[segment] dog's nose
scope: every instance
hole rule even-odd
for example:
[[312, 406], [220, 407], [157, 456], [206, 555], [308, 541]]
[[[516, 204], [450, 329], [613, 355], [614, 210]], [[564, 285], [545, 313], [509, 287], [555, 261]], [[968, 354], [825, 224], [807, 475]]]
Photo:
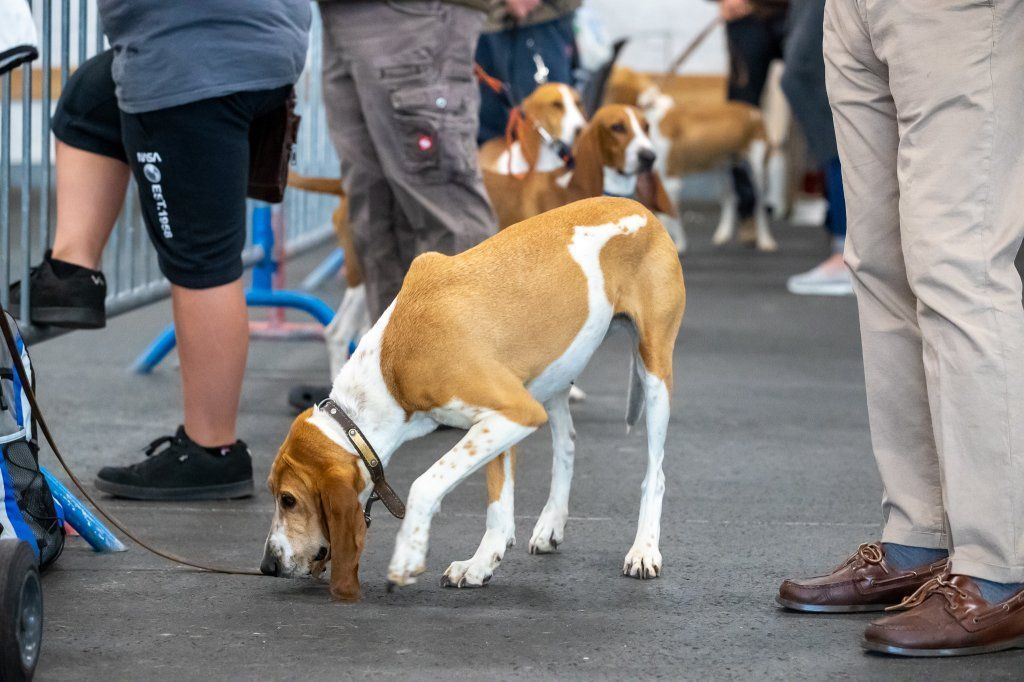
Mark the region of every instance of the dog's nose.
[[642, 171], [647, 171], [651, 170], [657, 157], [655, 151], [648, 149], [641, 149], [638, 154], [638, 160]]
[[276, 577], [280, 576], [280, 565], [276, 556], [269, 552], [265, 552], [265, 553], [261, 563], [260, 569], [263, 574]]

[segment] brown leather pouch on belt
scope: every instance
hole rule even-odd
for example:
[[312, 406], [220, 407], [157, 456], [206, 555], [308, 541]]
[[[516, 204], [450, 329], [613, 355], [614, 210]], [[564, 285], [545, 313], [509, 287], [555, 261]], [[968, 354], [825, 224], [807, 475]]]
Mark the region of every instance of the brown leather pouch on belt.
[[296, 105], [296, 96], [293, 89], [287, 99], [281, 106], [253, 121], [249, 131], [250, 154], [249, 176], [247, 194], [250, 198], [271, 203], [278, 203], [282, 201], [287, 183], [288, 171], [297, 137], [301, 117], [295, 113]]

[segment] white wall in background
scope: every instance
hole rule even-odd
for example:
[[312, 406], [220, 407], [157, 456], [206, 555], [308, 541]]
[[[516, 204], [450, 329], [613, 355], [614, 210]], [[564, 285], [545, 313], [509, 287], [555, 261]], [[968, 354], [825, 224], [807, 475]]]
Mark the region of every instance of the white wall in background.
[[[624, 65], [644, 70], [659, 71], [664, 69], [717, 14], [717, 3], [706, 0], [584, 0], [584, 5], [598, 14], [604, 21], [606, 29], [612, 38], [631, 37], [620, 61]], [[724, 31], [719, 27], [704, 42], [681, 70], [685, 73], [725, 73], [727, 64]]]

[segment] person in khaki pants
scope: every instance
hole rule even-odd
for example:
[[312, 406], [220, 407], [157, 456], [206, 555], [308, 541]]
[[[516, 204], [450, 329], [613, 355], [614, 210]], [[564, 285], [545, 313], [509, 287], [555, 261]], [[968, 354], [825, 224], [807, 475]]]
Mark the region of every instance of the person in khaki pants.
[[932, 656], [978, 653], [1024, 646], [1024, 317], [1021, 280], [1013, 264], [1024, 233], [1024, 3], [1017, 0], [828, 0], [824, 29], [826, 80], [835, 122], [847, 200], [849, 227], [845, 256], [858, 298], [872, 443], [884, 486], [882, 541], [864, 545], [830, 576], [784, 582], [778, 600], [788, 608], [816, 612], [869, 611], [900, 602], [903, 609], [868, 626], [864, 647], [889, 654]]

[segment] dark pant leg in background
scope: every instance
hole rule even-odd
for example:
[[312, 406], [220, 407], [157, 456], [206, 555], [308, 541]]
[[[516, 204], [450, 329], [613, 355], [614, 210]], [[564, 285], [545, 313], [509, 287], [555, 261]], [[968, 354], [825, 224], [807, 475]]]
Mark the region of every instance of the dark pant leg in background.
[[[729, 100], [744, 102], [759, 107], [772, 60], [782, 59], [785, 33], [785, 14], [767, 16], [753, 15], [727, 23], [726, 31], [730, 60], [730, 71], [727, 95]], [[738, 213], [741, 221], [753, 216], [757, 199], [750, 174], [751, 170], [745, 161], [734, 163], [731, 171], [734, 187], [738, 200]]]
[[[518, 104], [538, 86], [535, 77], [537, 66], [533, 55], [539, 55], [549, 71], [548, 81], [571, 84], [576, 51], [572, 25], [572, 14], [560, 19], [520, 28], [513, 28], [481, 35], [476, 52], [476, 60], [487, 73], [508, 85], [513, 103]], [[504, 136], [511, 106], [506, 99], [481, 83], [480, 129], [477, 137], [480, 144], [492, 138]]]
[[829, 205], [828, 231], [837, 239], [845, 238], [846, 222], [845, 202], [833, 119], [825, 84], [825, 67], [822, 51], [825, 0], [792, 0], [789, 13], [789, 32], [785, 47], [785, 69], [781, 84], [794, 115], [804, 133], [809, 151], [821, 167], [825, 176], [825, 192]]

